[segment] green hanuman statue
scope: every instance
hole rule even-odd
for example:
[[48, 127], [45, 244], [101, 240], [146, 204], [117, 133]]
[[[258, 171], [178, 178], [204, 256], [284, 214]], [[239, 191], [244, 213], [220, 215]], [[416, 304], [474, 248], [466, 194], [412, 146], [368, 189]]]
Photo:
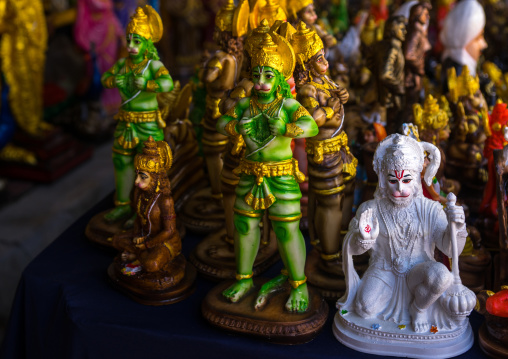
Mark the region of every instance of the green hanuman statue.
[[127, 49], [130, 57], [120, 59], [111, 69], [104, 73], [101, 79], [103, 85], [107, 88], [118, 88], [122, 99], [122, 103], [119, 113], [114, 117], [118, 122], [114, 135], [113, 154], [116, 188], [115, 208], [105, 215], [106, 221], [115, 221], [131, 215], [130, 194], [133, 187], [135, 174], [134, 167], [134, 158], [136, 154], [142, 152], [143, 144], [151, 135], [156, 142], [164, 139], [163, 129], [165, 124], [158, 109], [157, 93], [172, 91], [173, 83], [168, 71], [160, 61], [154, 43], [160, 40], [162, 33], [162, 23], [161, 19], [155, 10], [148, 5], [143, 8], [138, 7], [127, 27]]
[[266, 32], [253, 51], [251, 63], [253, 87], [253, 95], [241, 100], [217, 121], [217, 131], [230, 137], [232, 141], [246, 141], [246, 154], [235, 171], [240, 177], [236, 190], [236, 201], [234, 206], [235, 242], [235, 250], [237, 271], [236, 282], [223, 292], [224, 297], [233, 302], [237, 302], [253, 287], [252, 272], [253, 265], [260, 243], [260, 220], [267, 209], [278, 243], [279, 251], [285, 266], [282, 274], [263, 285], [256, 300], [256, 309], [262, 308], [266, 304], [268, 295], [288, 280], [292, 287], [290, 297], [286, 304], [286, 310], [293, 312], [303, 312], [308, 309], [309, 297], [304, 270], [306, 254], [304, 239], [299, 229], [299, 222], [301, 217], [300, 204], [301, 194], [298, 183], [304, 180], [304, 175], [299, 171], [297, 161], [292, 158], [291, 144], [292, 138], [302, 138], [315, 136], [318, 132], [318, 127], [305, 108], [293, 99], [286, 80], [291, 76], [295, 65], [294, 53], [288, 42], [282, 37], [272, 32]]

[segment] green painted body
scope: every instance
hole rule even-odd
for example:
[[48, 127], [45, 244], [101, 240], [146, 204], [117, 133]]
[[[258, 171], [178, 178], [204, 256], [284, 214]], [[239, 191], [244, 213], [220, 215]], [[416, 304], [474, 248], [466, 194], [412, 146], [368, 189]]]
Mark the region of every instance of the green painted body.
[[[123, 58], [116, 62], [114, 66], [102, 75], [101, 80], [103, 86], [110, 77], [114, 75], [115, 85], [119, 90], [122, 101], [121, 110], [132, 112], [158, 111], [157, 92], [170, 92], [173, 88], [173, 82], [170, 74], [164, 74], [156, 77], [157, 72], [164, 66], [158, 59], [158, 55], [151, 41], [136, 34], [129, 34], [127, 38], [127, 47], [130, 52], [129, 59], [134, 65], [142, 63], [147, 57], [149, 61], [136, 72], [128, 70], [127, 58]], [[115, 171], [116, 201], [126, 203], [130, 201], [130, 193], [133, 187], [135, 174], [134, 167], [134, 158], [136, 154], [142, 151], [143, 144], [151, 135], [156, 142], [164, 139], [163, 128], [157, 122], [129, 123], [119, 120], [115, 133], [113, 160]], [[123, 205], [116, 208], [105, 216], [106, 220], [113, 221], [129, 215], [128, 205]], [[133, 141], [136, 137], [139, 141], [134, 148], [126, 149], [117, 141], [121, 135]], [[154, 80], [158, 87], [153, 91], [147, 91], [147, 84], [148, 80]]]
[[[273, 111], [252, 116], [250, 108], [251, 98], [245, 98], [238, 102], [235, 109], [237, 123], [236, 131], [242, 135], [246, 145], [245, 159], [256, 162], [279, 161], [292, 159], [291, 138], [286, 136], [286, 125], [292, 123], [293, 115], [301, 105], [291, 97], [286, 99]], [[242, 175], [236, 190], [235, 208], [238, 210], [262, 214], [264, 210], [255, 210], [245, 202], [244, 197], [250, 191], [259, 191], [261, 186], [266, 186], [265, 192], [275, 196], [276, 201], [267, 209], [270, 215], [280, 218], [298, 216], [300, 212], [300, 204], [301, 192], [294, 176], [265, 177], [259, 186], [254, 175]], [[305, 279], [304, 269], [306, 254], [304, 239], [299, 229], [299, 220], [288, 221], [272, 220], [272, 227], [277, 237], [279, 250], [290, 280], [301, 281]], [[237, 273], [241, 275], [248, 275], [252, 273], [253, 264], [260, 245], [260, 232], [259, 225], [261, 217], [254, 218], [235, 212], [235, 249]], [[257, 67], [253, 69], [254, 94], [256, 102], [267, 105], [280, 100], [277, 89], [286, 96], [291, 96], [284, 90], [285, 80], [278, 72], [268, 67], [260, 69]], [[286, 304], [287, 309], [294, 312], [304, 312], [308, 306], [308, 293], [306, 283], [292, 289], [290, 298]], [[252, 279], [240, 279], [223, 293], [226, 298], [236, 301], [252, 287]], [[313, 137], [318, 133], [318, 127], [311, 116], [302, 116], [294, 122], [303, 132], [297, 138]], [[258, 303], [265, 301], [267, 295], [284, 282], [280, 276], [266, 283], [258, 294]], [[224, 135], [229, 135], [225, 130], [226, 125], [235, 118], [228, 116], [220, 116], [217, 125], [217, 130]], [[264, 93], [256, 91], [256, 84], [270, 85], [270, 90]]]

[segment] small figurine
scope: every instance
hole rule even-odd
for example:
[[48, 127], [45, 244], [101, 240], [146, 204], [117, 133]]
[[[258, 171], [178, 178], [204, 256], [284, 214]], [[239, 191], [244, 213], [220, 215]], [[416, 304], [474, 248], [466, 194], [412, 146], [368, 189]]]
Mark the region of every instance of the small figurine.
[[114, 284], [124, 291], [135, 300], [143, 304], [156, 305], [170, 304], [184, 299], [193, 292], [193, 285], [196, 275], [195, 269], [187, 263], [181, 251], [181, 239], [177, 229], [173, 198], [167, 173], [172, 164], [172, 154], [168, 144], [164, 141], [155, 142], [151, 136], [144, 143], [143, 152], [135, 156], [135, 164], [136, 174], [133, 205], [137, 214], [133, 229], [115, 234], [112, 240], [113, 247], [121, 252], [115, 259], [108, 269], [108, 273]]
[[209, 233], [219, 229], [224, 225], [221, 186], [221, 173], [223, 166], [223, 157], [228, 141], [228, 137], [216, 131], [216, 124], [221, 114], [219, 107], [220, 100], [227, 96], [228, 92], [232, 90], [240, 77], [243, 58], [243, 38], [233, 34], [235, 8], [233, 0], [228, 0], [215, 17], [214, 39], [220, 48], [206, 62], [200, 76], [206, 90], [206, 107], [202, 123], [203, 127], [202, 146], [210, 184], [210, 188], [206, 188], [196, 193], [191, 200], [186, 203], [181, 218], [187, 227], [199, 232]]
[[[337, 302], [339, 310], [335, 318], [334, 334], [342, 343], [357, 350], [371, 353], [402, 356], [425, 355], [440, 357], [451, 357], [467, 351], [473, 345], [473, 334], [467, 318], [475, 305], [476, 299], [474, 293], [461, 284], [458, 267], [458, 258], [467, 237], [463, 207], [455, 206], [455, 195], [449, 194], [445, 213], [441, 204], [423, 197], [420, 179], [426, 151], [432, 159], [425, 173], [425, 180], [429, 185], [440, 163], [439, 149], [427, 142], [418, 142], [411, 137], [395, 134], [388, 137], [379, 144], [374, 157], [374, 168], [379, 177], [379, 181], [374, 200], [363, 203], [351, 223], [343, 244], [343, 268], [346, 275], [347, 294]], [[368, 251], [370, 255], [369, 267], [361, 279], [354, 269], [352, 256], [361, 254]], [[443, 264], [434, 261], [434, 246], [453, 258], [453, 268], [451, 273]]]
[[448, 93], [447, 84], [448, 68], [454, 67], [457, 75], [462, 74], [463, 66], [467, 65], [472, 77], [476, 76], [477, 70], [477, 64], [482, 51], [487, 47], [483, 34], [485, 23], [485, 13], [482, 6], [475, 0], [462, 0], [456, 4], [448, 14], [444, 21], [444, 25], [440, 35], [440, 39], [444, 47], [442, 57], [442, 70], [441, 79], [444, 93]]
[[380, 104], [385, 107], [387, 112], [386, 117], [387, 124], [386, 129], [388, 134], [395, 133], [401, 125], [402, 121], [399, 115], [404, 105], [404, 97], [405, 93], [404, 80], [404, 70], [405, 62], [402, 44], [404, 42], [406, 33], [406, 20], [404, 16], [392, 16], [387, 22], [385, 26], [383, 40], [375, 45], [373, 50], [369, 68], [371, 69], [377, 88], [377, 94]]
[[[310, 255], [306, 270], [311, 284], [320, 288], [323, 296], [337, 299], [344, 293], [343, 280], [336, 277], [340, 272], [341, 227], [345, 228], [349, 222], [352, 206], [357, 160], [349, 151], [347, 135], [344, 131], [344, 105], [349, 97], [346, 89], [340, 87], [327, 77], [328, 63], [326, 59], [323, 43], [317, 33], [307, 28], [306, 24], [301, 20], [291, 42], [297, 59], [297, 63], [294, 74], [297, 86], [297, 99], [313, 117], [320, 130], [317, 135], [306, 140], [309, 182], [309, 208], [308, 212], [310, 237], [313, 244], [320, 244], [321, 250]], [[339, 281], [333, 285], [334, 280]]]
[[118, 122], [115, 133], [115, 138], [113, 146], [113, 161], [115, 169], [116, 194], [115, 201], [115, 208], [107, 213], [104, 217], [106, 221], [113, 222], [127, 217], [131, 214], [130, 195], [133, 185], [135, 176], [133, 162], [135, 154], [141, 150], [143, 142], [151, 135], [157, 142], [164, 138], [163, 129], [165, 125], [158, 110], [157, 93], [171, 91], [173, 87], [173, 81], [168, 71], [160, 61], [154, 43], [158, 42], [162, 35], [162, 22], [156, 11], [147, 4], [144, 8], [138, 7], [126, 29], [128, 58], [122, 58], [109, 70], [104, 73], [101, 80], [105, 88], [118, 88], [122, 99], [120, 111], [115, 117]]
[[[234, 205], [235, 247], [237, 269], [236, 282], [219, 285], [208, 294], [203, 303], [202, 310], [205, 317], [215, 325], [228, 329], [235, 330], [226, 324], [233, 319], [246, 325], [237, 325], [238, 331], [275, 338], [300, 340], [310, 332], [315, 333], [317, 327], [295, 332], [287, 329], [296, 325], [295, 320], [300, 324], [318, 318], [317, 328], [324, 324], [322, 301], [318, 293], [309, 292], [304, 272], [305, 260], [305, 242], [299, 229], [301, 193], [298, 184], [304, 179], [297, 162], [292, 156], [291, 141], [295, 138], [311, 137], [317, 135], [318, 127], [306, 109], [293, 99], [287, 80], [291, 77], [295, 64], [295, 54], [286, 39], [273, 32], [263, 34], [251, 53], [251, 74], [254, 85], [250, 96], [242, 99], [217, 121], [217, 130], [233, 139], [240, 137], [246, 142], [246, 152], [235, 172], [240, 178], [236, 191], [236, 200]], [[264, 284], [252, 300], [246, 300], [253, 288], [259, 284], [260, 280], [253, 281], [253, 265], [260, 243], [260, 222], [266, 210], [276, 236], [280, 254], [285, 265], [282, 274]], [[283, 305], [280, 298], [287, 293], [289, 297]], [[280, 294], [269, 300], [269, 296], [276, 292]], [[287, 282], [292, 286], [289, 290]], [[251, 324], [256, 319], [256, 325]]]
[[508, 356], [508, 285], [505, 283], [497, 293], [487, 290], [481, 292], [477, 295], [478, 303], [474, 310], [485, 316], [485, 321], [480, 328], [478, 334], [479, 344], [484, 353], [493, 358], [502, 358]]

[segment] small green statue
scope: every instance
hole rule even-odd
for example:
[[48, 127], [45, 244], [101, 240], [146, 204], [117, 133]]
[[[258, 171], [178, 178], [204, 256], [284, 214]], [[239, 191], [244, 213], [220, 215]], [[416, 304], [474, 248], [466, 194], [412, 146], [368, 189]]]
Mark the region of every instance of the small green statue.
[[260, 231], [259, 224], [265, 211], [268, 210], [273, 229], [277, 237], [280, 253], [286, 269], [277, 277], [263, 285], [257, 296], [255, 308], [260, 309], [266, 304], [268, 295], [288, 280], [292, 287], [285, 309], [291, 312], [305, 312], [309, 304], [309, 297], [304, 270], [306, 254], [304, 239], [299, 229], [299, 222], [301, 217], [300, 204], [301, 194], [298, 183], [304, 181], [304, 175], [299, 171], [297, 161], [292, 157], [291, 142], [294, 138], [314, 137], [318, 132], [318, 127], [306, 109], [294, 100], [286, 80], [291, 77], [295, 64], [295, 55], [287, 40], [273, 32], [266, 32], [254, 48], [251, 61], [253, 88], [253, 95], [242, 99], [224, 115], [219, 118], [216, 129], [221, 133], [230, 136], [233, 141], [245, 141], [246, 153], [235, 173], [241, 178], [236, 188], [236, 199], [234, 207], [235, 239], [235, 247], [237, 271], [236, 282], [223, 292], [224, 297], [232, 302], [237, 302], [253, 287], [252, 272], [253, 265], [260, 243]]
[[138, 7], [126, 29], [128, 58], [122, 58], [109, 70], [102, 75], [101, 82], [107, 88], [118, 88], [122, 99], [122, 103], [119, 113], [114, 117], [118, 122], [114, 135], [113, 154], [116, 188], [115, 208], [105, 215], [105, 220], [111, 222], [125, 218], [131, 214], [130, 194], [133, 187], [135, 174], [134, 167], [134, 158], [136, 154], [142, 152], [143, 144], [151, 135], [156, 142], [164, 139], [163, 128], [166, 126], [158, 109], [157, 94], [163, 92], [170, 92], [173, 88], [173, 82], [168, 71], [160, 61], [154, 44], [160, 40], [163, 28], [161, 18], [151, 6], [147, 5], [143, 8]]

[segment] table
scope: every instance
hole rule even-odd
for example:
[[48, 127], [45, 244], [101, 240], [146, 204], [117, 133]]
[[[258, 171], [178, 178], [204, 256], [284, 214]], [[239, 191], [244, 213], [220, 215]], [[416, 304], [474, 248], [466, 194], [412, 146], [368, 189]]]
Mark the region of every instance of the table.
[[[111, 198], [106, 198], [71, 226], [26, 267], [18, 286], [4, 342], [0, 350], [0, 358], [67, 358], [120, 358], [124, 359], [165, 358], [229, 358], [234, 355], [242, 359], [272, 357], [280, 359], [325, 358], [380, 358], [357, 352], [340, 344], [332, 335], [332, 322], [336, 309], [331, 307], [329, 317], [322, 332], [310, 343], [294, 346], [283, 346], [244, 336], [231, 334], [212, 327], [201, 317], [201, 300], [216, 283], [197, 277], [196, 292], [184, 301], [172, 305], [157, 307], [140, 305], [109, 286], [106, 270], [116, 252], [101, 248], [86, 240], [84, 233], [85, 227], [92, 216], [110, 206]], [[474, 347], [460, 358], [474, 358], [485, 357], [477, 342], [477, 332], [483, 318], [474, 311], [470, 319], [476, 337]], [[188, 234], [183, 241], [183, 253], [187, 256], [200, 239], [197, 235]], [[267, 273], [268, 278], [278, 274], [282, 266], [279, 261]]]

